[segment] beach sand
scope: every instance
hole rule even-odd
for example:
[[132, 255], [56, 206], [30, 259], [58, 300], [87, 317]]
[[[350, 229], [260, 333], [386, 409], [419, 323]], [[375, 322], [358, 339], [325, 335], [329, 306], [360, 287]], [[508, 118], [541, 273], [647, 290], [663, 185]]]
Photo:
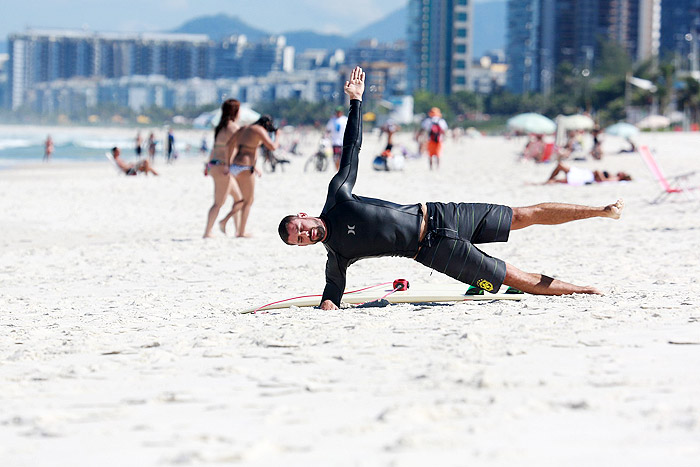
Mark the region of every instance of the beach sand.
[[[122, 177], [108, 163], [38, 164], [0, 172], [0, 457], [2, 466], [298, 465], [695, 466], [700, 458], [700, 239], [699, 201], [648, 204], [661, 189], [637, 154], [609, 155], [603, 161], [574, 163], [584, 167], [629, 171], [635, 181], [579, 187], [529, 184], [546, 180], [553, 166], [517, 162], [516, 155], [526, 142], [495, 137], [447, 142], [440, 170], [429, 172], [426, 160], [407, 161], [404, 173], [382, 173], [371, 170], [371, 161], [384, 145], [376, 135], [365, 134], [356, 193], [406, 204], [424, 201], [483, 201], [517, 206], [549, 201], [604, 205], [622, 197], [627, 204], [621, 220], [593, 219], [557, 226], [537, 226], [513, 232], [508, 243], [487, 245], [482, 249], [522, 269], [601, 289], [603, 296], [527, 297], [522, 301], [388, 306], [327, 312], [307, 307], [244, 315], [239, 311], [279, 299], [323, 291], [325, 251], [322, 247], [286, 247], [277, 236], [277, 224], [286, 213], [320, 213], [331, 173], [302, 173], [303, 158], [294, 158], [284, 173], [265, 174], [259, 180], [249, 226], [253, 238], [239, 239], [216, 232], [216, 239], [201, 240], [213, 189], [197, 157], [155, 166], [161, 177]], [[405, 258], [363, 259], [348, 270], [348, 289], [404, 278], [415, 284], [443, 284], [455, 281]], [[667, 175], [700, 169], [696, 134], [641, 135], [637, 143], [651, 145]], [[607, 138], [604, 148], [612, 153], [626, 144]], [[303, 147], [307, 155], [316, 148], [312, 138]], [[414, 149], [407, 133], [397, 139]]]

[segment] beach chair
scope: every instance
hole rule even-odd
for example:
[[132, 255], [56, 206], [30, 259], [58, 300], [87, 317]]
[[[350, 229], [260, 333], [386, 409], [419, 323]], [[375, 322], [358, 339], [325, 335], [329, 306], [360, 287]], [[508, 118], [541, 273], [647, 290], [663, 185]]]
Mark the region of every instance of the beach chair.
[[125, 175], [125, 173], [123, 169], [118, 165], [111, 152], [107, 151], [109, 152], [105, 152], [105, 156], [112, 164], [112, 165], [120, 174]]
[[673, 177], [669, 180], [665, 177], [648, 146], [640, 146], [638, 152], [643, 159], [649, 169], [660, 184], [661, 184], [663, 191], [650, 203], [655, 204], [665, 200], [670, 194], [679, 194], [689, 199], [695, 198], [694, 190], [699, 188], [696, 186], [687, 186], [686, 181], [697, 172], [694, 171]]

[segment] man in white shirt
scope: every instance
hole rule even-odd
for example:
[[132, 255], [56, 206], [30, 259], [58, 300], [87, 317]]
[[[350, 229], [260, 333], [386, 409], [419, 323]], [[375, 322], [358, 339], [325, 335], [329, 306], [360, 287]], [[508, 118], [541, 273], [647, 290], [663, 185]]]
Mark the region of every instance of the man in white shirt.
[[341, 106], [337, 107], [335, 116], [329, 120], [326, 126], [326, 134], [330, 137], [333, 150], [333, 157], [335, 165], [337, 171], [339, 168], [342, 151], [343, 139], [347, 122], [347, 117], [344, 113], [345, 109]]

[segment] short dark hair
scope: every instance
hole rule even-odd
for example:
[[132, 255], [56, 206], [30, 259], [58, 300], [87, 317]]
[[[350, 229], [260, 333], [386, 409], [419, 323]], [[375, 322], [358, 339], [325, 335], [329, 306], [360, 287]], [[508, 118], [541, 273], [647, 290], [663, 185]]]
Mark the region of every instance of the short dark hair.
[[288, 215], [282, 219], [279, 225], [278, 230], [279, 235], [283, 242], [290, 244], [288, 240], [289, 238], [287, 227], [290, 222], [298, 216], [292, 215]]

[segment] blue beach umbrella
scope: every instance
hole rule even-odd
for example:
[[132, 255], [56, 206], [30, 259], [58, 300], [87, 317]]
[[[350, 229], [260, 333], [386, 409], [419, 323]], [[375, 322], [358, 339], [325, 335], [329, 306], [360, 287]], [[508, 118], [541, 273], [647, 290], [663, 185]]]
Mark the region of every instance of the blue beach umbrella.
[[638, 134], [639, 134], [639, 129], [635, 126], [631, 124], [624, 122], [620, 122], [606, 128], [605, 133], [615, 136], [618, 136], [624, 138], [629, 138]]
[[522, 113], [511, 118], [506, 122], [509, 129], [527, 133], [544, 134], [551, 134], [555, 132], [556, 128], [555, 122], [548, 118], [540, 114], [534, 113]]

